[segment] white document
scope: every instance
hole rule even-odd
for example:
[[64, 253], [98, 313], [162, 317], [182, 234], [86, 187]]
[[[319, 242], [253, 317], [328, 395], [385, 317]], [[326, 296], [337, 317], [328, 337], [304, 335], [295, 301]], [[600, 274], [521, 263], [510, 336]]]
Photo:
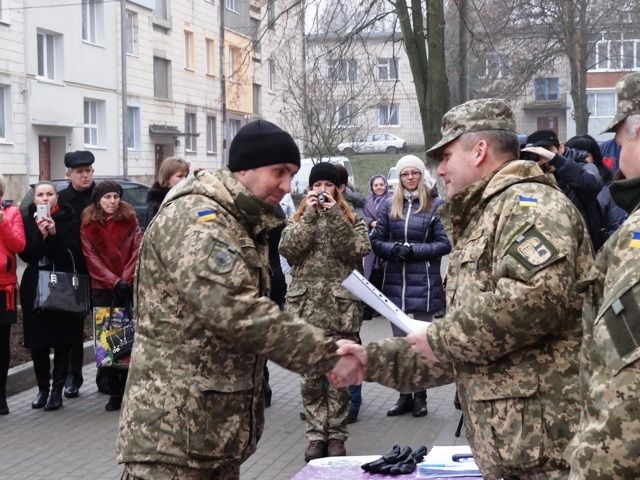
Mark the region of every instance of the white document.
[[431, 322], [421, 321], [413, 319], [406, 314], [392, 302], [356, 270], [355, 270], [342, 282], [342, 286], [376, 311], [406, 333], [412, 333], [426, 328]]
[[415, 479], [444, 478], [469, 477], [481, 477], [480, 471], [471, 454], [471, 450], [469, 446], [434, 446], [429, 452], [422, 462], [418, 466], [418, 472]]

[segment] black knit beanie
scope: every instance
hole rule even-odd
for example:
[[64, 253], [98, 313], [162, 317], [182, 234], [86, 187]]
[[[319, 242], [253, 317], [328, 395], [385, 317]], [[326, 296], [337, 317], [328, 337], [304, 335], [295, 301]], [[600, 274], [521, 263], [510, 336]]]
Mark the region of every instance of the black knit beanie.
[[329, 181], [337, 187], [341, 186], [340, 185], [340, 176], [336, 166], [329, 162], [319, 162], [312, 167], [309, 177], [309, 183], [308, 181], [309, 188], [312, 188], [313, 184], [318, 181], [322, 180]]
[[300, 152], [291, 135], [272, 123], [264, 120], [257, 120], [246, 125], [239, 130], [233, 139], [229, 151], [229, 158], [228, 167], [232, 172], [257, 168], [280, 163], [291, 163], [300, 168]]
[[94, 203], [98, 204], [100, 200], [105, 194], [113, 192], [118, 193], [120, 197], [122, 197], [123, 191], [121, 186], [115, 181], [105, 180], [96, 185], [92, 193], [92, 199]]

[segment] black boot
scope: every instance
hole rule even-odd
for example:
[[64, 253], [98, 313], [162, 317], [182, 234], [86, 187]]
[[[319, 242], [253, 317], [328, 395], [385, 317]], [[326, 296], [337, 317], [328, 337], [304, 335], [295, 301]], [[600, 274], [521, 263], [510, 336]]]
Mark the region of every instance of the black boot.
[[118, 395], [111, 395], [110, 394], [108, 403], [105, 406], [105, 410], [108, 411], [113, 411], [120, 410], [122, 402], [122, 396]]
[[62, 388], [58, 389], [52, 389], [47, 402], [44, 408], [44, 411], [54, 411], [60, 409], [63, 405], [62, 392]]
[[0, 396], [0, 415], [8, 415], [9, 413], [9, 409], [6, 401], [6, 397], [2, 396]]
[[46, 405], [49, 394], [49, 385], [44, 386], [40, 386], [37, 394], [31, 405], [32, 409], [38, 409], [42, 408]]
[[52, 377], [52, 389], [47, 403], [44, 408], [45, 411], [54, 411], [60, 409], [63, 405], [63, 400], [62, 393], [67, 375], [70, 351], [70, 347], [56, 347], [54, 350], [54, 365]]
[[264, 375], [263, 386], [265, 402], [265, 407], [269, 407], [271, 406], [272, 396], [272, 390], [269, 384], [269, 371], [267, 366], [265, 363], [264, 371]]
[[413, 410], [412, 415], [415, 417], [422, 417], [428, 415], [427, 402], [427, 394], [425, 390], [422, 391], [414, 392], [413, 405]]
[[411, 412], [413, 408], [413, 397], [411, 393], [407, 394], [401, 394], [398, 400], [392, 408], [388, 410], [387, 415], [390, 416], [397, 416], [405, 414]]

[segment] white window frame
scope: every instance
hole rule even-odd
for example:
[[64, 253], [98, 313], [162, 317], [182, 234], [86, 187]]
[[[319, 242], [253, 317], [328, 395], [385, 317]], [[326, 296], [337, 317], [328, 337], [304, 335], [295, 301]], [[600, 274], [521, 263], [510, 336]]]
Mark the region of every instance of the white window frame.
[[104, 120], [105, 104], [104, 100], [85, 98], [83, 102], [84, 122], [84, 143], [85, 147], [99, 147], [103, 144], [104, 128], [105, 122]]
[[104, 19], [103, 0], [82, 0], [82, 33], [83, 41], [93, 44], [103, 44], [103, 27]]
[[358, 65], [356, 59], [330, 59], [328, 62], [328, 77], [331, 82], [340, 83], [353, 83], [357, 81], [358, 74], [357, 76]]
[[168, 0], [155, 0], [154, 17], [161, 20], [168, 20], [169, 16], [169, 9]]
[[[560, 82], [559, 77], [538, 77], [534, 79], [534, 100], [537, 102], [556, 102], [560, 101], [561, 96], [560, 87]], [[549, 81], [551, 80], [556, 82], [558, 87], [556, 91], [557, 91], [557, 98], [552, 99], [548, 98], [538, 98], [537, 90], [537, 86], [538, 80], [542, 81], [544, 80], [546, 85], [545, 90], [546, 92], [545, 97], [548, 97], [549, 89]]]
[[[587, 103], [590, 114], [590, 118], [614, 118], [616, 111], [617, 99], [616, 92], [611, 90], [606, 91], [592, 90], [587, 90]], [[603, 97], [604, 96], [610, 97], [610, 108], [608, 112], [602, 113], [598, 107], [598, 97]]]
[[276, 72], [275, 63], [273, 59], [269, 59], [267, 63], [268, 69], [268, 90], [270, 93], [274, 93], [275, 89], [276, 76]]
[[[640, 39], [636, 38], [625, 38], [624, 33], [603, 33], [600, 40], [595, 43], [592, 60], [594, 64], [589, 71], [611, 72], [636, 70], [640, 68]], [[627, 66], [621, 65], [625, 56], [625, 47], [630, 45], [633, 51], [632, 56], [632, 64]], [[605, 38], [612, 35], [618, 35], [618, 38]], [[615, 55], [615, 48], [619, 48], [618, 55]]]
[[4, 85], [0, 84], [0, 141], [6, 141], [9, 137], [9, 118], [10, 120], [9, 110], [11, 105], [10, 100], [10, 88], [8, 85]]
[[0, 22], [3, 22], [4, 20], [3, 0], [0, 0]]
[[141, 150], [142, 145], [141, 138], [141, 110], [139, 105], [127, 105], [127, 150]]
[[211, 76], [215, 76], [216, 72], [215, 55], [215, 39], [207, 37], [205, 40], [205, 44], [206, 62], [207, 68], [206, 73]]
[[[171, 61], [165, 58], [159, 57], [154, 56], [153, 74], [154, 86], [154, 97], [159, 98], [163, 98], [167, 99], [171, 98]], [[165, 77], [164, 79], [166, 86], [166, 95], [158, 95], [158, 90], [156, 87], [157, 83], [157, 76], [160, 72], [156, 71], [156, 65], [163, 65]]]
[[184, 44], [185, 64], [185, 69], [195, 71], [195, 35], [193, 31], [184, 29]]
[[217, 120], [216, 116], [210, 115], [206, 115], [206, 151], [207, 155], [217, 155]]
[[[383, 127], [396, 126], [400, 126], [400, 111], [399, 104], [395, 103], [389, 103], [385, 104], [379, 105], [378, 110], [378, 126]], [[395, 117], [395, 122], [393, 121]]]
[[239, 13], [237, 9], [237, 4], [236, 0], [225, 0], [225, 8], [230, 11], [235, 13]]
[[125, 36], [126, 54], [132, 56], [138, 56], [138, 15], [136, 11], [126, 10], [125, 27], [126, 29]]
[[352, 103], [347, 103], [343, 104], [330, 106], [331, 125], [332, 127], [345, 128], [353, 126], [357, 124], [356, 120], [357, 112], [357, 106]]
[[480, 71], [479, 78], [500, 79], [508, 77], [509, 73], [509, 62], [507, 56], [502, 56], [495, 52], [491, 52], [485, 56], [483, 60], [484, 64], [480, 66]]
[[37, 73], [38, 77], [45, 78], [52, 80], [56, 80], [57, 64], [56, 66], [57, 54], [57, 43], [60, 35], [44, 31], [37, 31]]
[[[386, 58], [379, 58], [378, 61], [377, 67], [378, 81], [398, 81], [398, 61], [397, 57], [388, 57]], [[384, 75], [381, 74], [384, 72]], [[392, 74], [395, 73], [395, 76]]]
[[190, 153], [197, 153], [197, 138], [195, 135], [197, 132], [197, 116], [196, 112], [185, 112], [185, 152]]

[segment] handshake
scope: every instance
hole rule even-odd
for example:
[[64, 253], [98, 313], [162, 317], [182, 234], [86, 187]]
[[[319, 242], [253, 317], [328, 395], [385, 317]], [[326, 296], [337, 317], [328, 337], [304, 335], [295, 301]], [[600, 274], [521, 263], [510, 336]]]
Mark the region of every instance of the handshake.
[[396, 243], [393, 247], [391, 251], [391, 261], [405, 261], [410, 259], [413, 255], [413, 249], [409, 243], [400, 244], [402, 243]]

